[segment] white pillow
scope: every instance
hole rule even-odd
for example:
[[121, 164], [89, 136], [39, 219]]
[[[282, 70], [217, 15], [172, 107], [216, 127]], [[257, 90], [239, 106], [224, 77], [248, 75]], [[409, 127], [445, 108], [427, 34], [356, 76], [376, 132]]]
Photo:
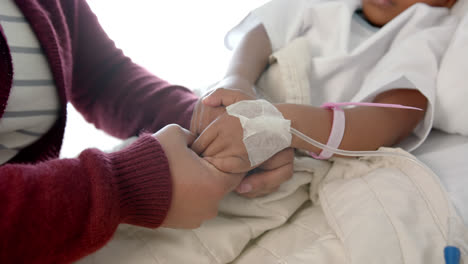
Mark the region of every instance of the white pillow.
[[[436, 95], [436, 100], [434, 122], [434, 127], [449, 133], [457, 133], [466, 136], [468, 136], [468, 52], [468, 0], [458, 0], [463, 1], [456, 4], [464, 4], [455, 7], [464, 7], [464, 14], [457, 28], [449, 45], [446, 53], [442, 59], [439, 72]], [[462, 9], [455, 9], [457, 13], [461, 14]]]

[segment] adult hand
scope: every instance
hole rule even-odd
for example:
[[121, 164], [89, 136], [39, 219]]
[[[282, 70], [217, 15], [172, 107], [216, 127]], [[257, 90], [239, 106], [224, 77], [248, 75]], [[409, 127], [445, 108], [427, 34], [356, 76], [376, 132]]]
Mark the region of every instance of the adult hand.
[[229, 192], [233, 190], [240, 182], [245, 174], [229, 174], [221, 172], [208, 162], [201, 158], [189, 148], [195, 137], [193, 134], [177, 125], [168, 125], [153, 135], [158, 139], [163, 148], [169, 162], [173, 188], [172, 193], [172, 201], [167, 215], [162, 226], [173, 228], [197, 228], [206, 220], [215, 217], [217, 214], [219, 201]]
[[293, 174], [293, 169], [294, 151], [292, 148], [288, 148], [281, 151], [276, 154], [253, 171], [246, 177], [244, 178], [235, 191], [239, 194], [246, 197], [251, 198], [262, 196], [272, 193], [278, 190], [281, 184], [291, 178]]

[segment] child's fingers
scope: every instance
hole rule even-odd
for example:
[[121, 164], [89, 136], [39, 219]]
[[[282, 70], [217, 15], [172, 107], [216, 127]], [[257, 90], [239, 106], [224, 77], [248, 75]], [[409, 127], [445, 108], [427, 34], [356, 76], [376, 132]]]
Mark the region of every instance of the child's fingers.
[[201, 108], [199, 122], [197, 129], [198, 133], [200, 133], [206, 128], [213, 122], [215, 122], [216, 119], [221, 117], [226, 111], [224, 107], [212, 107], [206, 106], [203, 104], [201, 104]]
[[232, 98], [228, 98], [231, 96], [226, 89], [222, 88], [218, 88], [209, 94], [202, 100], [203, 104], [214, 107], [221, 106], [225, 106], [227, 102], [232, 102]]
[[228, 106], [242, 100], [248, 100], [252, 99], [251, 97], [243, 93], [242, 91], [238, 90], [233, 90], [221, 88], [219, 88], [211, 93], [202, 100], [203, 104], [210, 106], [216, 107], [217, 106]]
[[232, 151], [232, 149], [227, 142], [222, 141], [220, 138], [216, 138], [207, 146], [201, 154], [201, 156], [205, 157], [212, 156], [216, 156], [220, 157], [223, 156], [224, 152]]
[[201, 155], [210, 145], [213, 141], [217, 138], [219, 130], [215, 128], [216, 127], [212, 124], [212, 125], [208, 126], [193, 143], [191, 146], [192, 150], [199, 155]]
[[219, 170], [228, 173], [244, 173], [250, 170], [250, 162], [246, 161], [239, 157], [233, 156], [229, 156], [231, 157], [204, 157], [204, 159], [211, 163], [213, 165]]

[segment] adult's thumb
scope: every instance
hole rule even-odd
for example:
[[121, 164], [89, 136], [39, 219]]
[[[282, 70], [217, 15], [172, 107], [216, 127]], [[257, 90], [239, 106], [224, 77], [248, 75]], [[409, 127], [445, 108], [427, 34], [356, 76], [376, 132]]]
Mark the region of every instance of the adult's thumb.
[[191, 146], [195, 140], [196, 138], [195, 134], [194, 134], [190, 131], [184, 128], [180, 127], [181, 132], [187, 146]]

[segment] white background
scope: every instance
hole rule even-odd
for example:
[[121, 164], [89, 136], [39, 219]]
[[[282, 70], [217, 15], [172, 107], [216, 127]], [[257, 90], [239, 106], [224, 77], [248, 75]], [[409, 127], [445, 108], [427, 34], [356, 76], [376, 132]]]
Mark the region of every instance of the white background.
[[[128, 56], [134, 61], [169, 82], [192, 88], [204, 87], [213, 83], [223, 76], [231, 53], [224, 46], [224, 35], [243, 18], [247, 15], [250, 10], [268, 1], [266, 0], [197, 0], [87, 0], [89, 4], [98, 17], [101, 24], [107, 33], [124, 52]], [[116, 145], [119, 141], [94, 128], [93, 124], [88, 124], [69, 104], [68, 109], [68, 119], [61, 157], [73, 157], [77, 155], [84, 149], [90, 147], [97, 147], [104, 150], [109, 149]]]

